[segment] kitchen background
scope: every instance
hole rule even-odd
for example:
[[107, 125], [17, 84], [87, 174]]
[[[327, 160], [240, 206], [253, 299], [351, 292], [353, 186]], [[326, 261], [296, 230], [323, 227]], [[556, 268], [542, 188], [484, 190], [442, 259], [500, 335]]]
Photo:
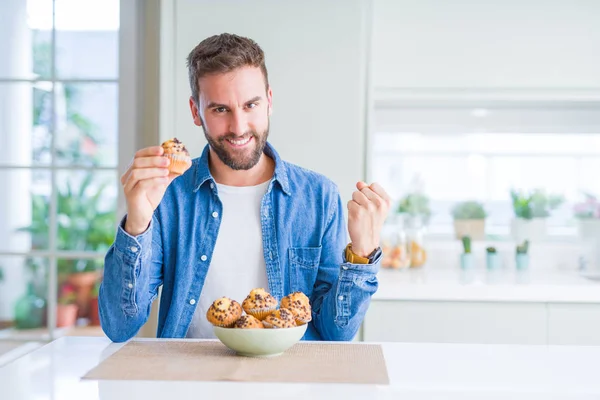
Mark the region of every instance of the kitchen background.
[[[36, 344], [64, 335], [99, 335], [96, 297], [104, 258], [124, 209], [118, 179], [136, 149], [178, 136], [197, 157], [205, 143], [201, 131], [192, 124], [187, 105], [189, 91], [184, 57], [202, 38], [225, 31], [253, 37], [264, 48], [275, 98], [270, 140], [285, 159], [327, 175], [337, 183], [344, 200], [349, 199], [357, 180], [379, 181], [395, 200], [382, 236], [386, 247], [380, 287], [357, 340], [435, 341], [440, 342], [600, 344], [600, 202], [600, 51], [600, 2], [592, 0], [490, 0], [480, 1], [406, 0], [253, 1], [163, 0], [5, 0], [0, 5], [0, 143], [5, 150], [0, 165], [0, 255], [0, 353], [24, 342]], [[156, 309], [140, 336], [154, 336]]]

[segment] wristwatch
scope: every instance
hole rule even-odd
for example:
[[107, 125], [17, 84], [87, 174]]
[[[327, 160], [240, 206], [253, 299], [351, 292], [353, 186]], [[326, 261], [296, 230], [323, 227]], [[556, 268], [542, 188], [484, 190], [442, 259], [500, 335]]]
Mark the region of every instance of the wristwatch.
[[382, 252], [381, 247], [379, 247], [374, 250], [367, 257], [363, 257], [358, 255], [353, 252], [351, 246], [351, 242], [346, 246], [345, 251], [346, 261], [353, 264], [372, 264], [375, 260]]

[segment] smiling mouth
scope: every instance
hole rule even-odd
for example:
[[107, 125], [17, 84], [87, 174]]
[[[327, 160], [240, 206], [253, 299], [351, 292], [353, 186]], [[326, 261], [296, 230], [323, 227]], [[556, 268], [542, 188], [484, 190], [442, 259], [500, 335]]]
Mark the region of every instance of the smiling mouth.
[[253, 138], [252, 134], [251, 136], [241, 139], [225, 139], [232, 147], [236, 148], [240, 148], [244, 147], [250, 143]]

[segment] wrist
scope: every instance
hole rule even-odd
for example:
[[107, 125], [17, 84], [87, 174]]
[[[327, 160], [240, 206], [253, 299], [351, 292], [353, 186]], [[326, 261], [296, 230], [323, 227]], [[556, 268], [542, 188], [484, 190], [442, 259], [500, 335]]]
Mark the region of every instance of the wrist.
[[355, 254], [361, 257], [366, 258], [368, 257], [376, 250], [377, 246], [361, 245], [355, 245], [357, 244], [351, 242], [350, 245], [350, 250]]
[[347, 262], [354, 264], [372, 264], [380, 257], [381, 253], [381, 249], [378, 247], [374, 249], [364, 256], [358, 254], [354, 251], [352, 247], [352, 243], [350, 243], [346, 246], [345, 253], [345, 258]]
[[143, 233], [149, 228], [150, 222], [142, 223], [144, 222], [139, 222], [127, 216], [123, 228], [129, 235], [134, 236], [138, 236]]

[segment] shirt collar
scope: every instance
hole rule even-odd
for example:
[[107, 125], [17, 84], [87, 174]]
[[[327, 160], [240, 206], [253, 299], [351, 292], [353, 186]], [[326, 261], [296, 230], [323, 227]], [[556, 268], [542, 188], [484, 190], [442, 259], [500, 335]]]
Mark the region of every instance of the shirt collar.
[[[273, 182], [278, 182], [284, 193], [290, 195], [291, 193], [286, 164], [280, 157], [271, 144], [267, 141], [264, 151], [265, 154], [273, 159], [275, 163], [275, 170], [273, 178]], [[195, 167], [194, 192], [198, 191], [202, 185], [208, 181], [215, 182], [210, 172], [209, 165], [209, 145], [207, 144], [204, 149], [201, 156], [195, 160], [196, 169]]]

